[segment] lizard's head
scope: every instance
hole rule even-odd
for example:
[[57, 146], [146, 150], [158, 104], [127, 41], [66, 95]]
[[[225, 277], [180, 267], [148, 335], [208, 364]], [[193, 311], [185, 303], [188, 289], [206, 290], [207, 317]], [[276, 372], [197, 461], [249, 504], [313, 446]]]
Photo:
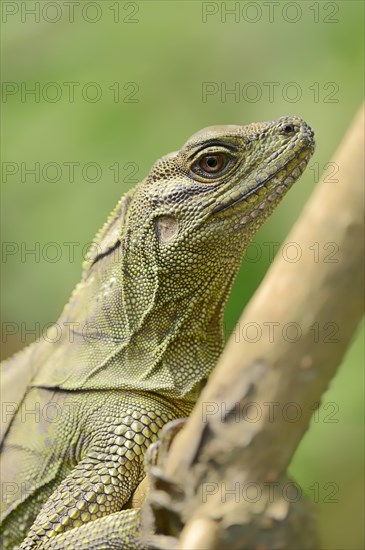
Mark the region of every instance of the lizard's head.
[[139, 184], [130, 195], [121, 237], [122, 263], [122, 301], [118, 296], [112, 303], [123, 310], [124, 323], [121, 332], [126, 334], [128, 343], [126, 354], [120, 357], [119, 364], [124, 365], [123, 375], [128, 382], [125, 365], [130, 365], [132, 382], [136, 388], [139, 376], [143, 387], [168, 392], [175, 396], [185, 396], [191, 391], [192, 401], [196, 398], [195, 390], [211, 371], [223, 347], [223, 310], [233, 280], [238, 270], [244, 252], [258, 228], [269, 215], [282, 196], [304, 170], [314, 149], [313, 132], [300, 118], [286, 117], [276, 121], [245, 126], [218, 126], [205, 129], [191, 137], [180, 151], [164, 157], [155, 164], [147, 178]]
[[246, 126], [215, 126], [204, 129], [192, 136], [179, 151], [168, 155], [156, 162], [148, 176], [137, 189], [129, 214], [129, 220], [140, 235], [154, 233], [157, 256], [161, 267], [171, 267], [174, 271], [199, 268], [198, 263], [214, 262], [216, 269], [221, 264], [227, 268], [227, 259], [236, 265], [241, 261], [242, 253], [255, 233], [285, 193], [302, 173], [314, 149], [313, 130], [299, 117], [283, 117], [275, 121], [251, 124]]

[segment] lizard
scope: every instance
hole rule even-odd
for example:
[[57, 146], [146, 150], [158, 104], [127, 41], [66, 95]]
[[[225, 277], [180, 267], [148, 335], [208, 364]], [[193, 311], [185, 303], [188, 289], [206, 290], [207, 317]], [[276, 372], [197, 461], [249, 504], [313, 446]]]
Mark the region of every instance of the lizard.
[[94, 240], [92, 252], [84, 262], [81, 281], [76, 287], [55, 326], [62, 334], [54, 341], [35, 342], [3, 363], [2, 370], [5, 409], [1, 448], [3, 489], [1, 525], [4, 548], [142, 548], [139, 509], [128, 509], [132, 494], [145, 475], [144, 454], [167, 422], [189, 415], [224, 346], [223, 314], [226, 302], [246, 249], [255, 234], [305, 168], [314, 150], [314, 132], [300, 117], [286, 116], [272, 121], [241, 125], [211, 126], [196, 133], [177, 151], [164, 156], [155, 163], [146, 178], [123, 196]]

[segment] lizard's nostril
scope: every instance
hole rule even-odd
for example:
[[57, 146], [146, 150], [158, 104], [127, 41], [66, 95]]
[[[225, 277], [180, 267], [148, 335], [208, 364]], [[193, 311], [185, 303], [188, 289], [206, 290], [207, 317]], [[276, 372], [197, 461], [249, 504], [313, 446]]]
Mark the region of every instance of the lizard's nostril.
[[288, 124], [284, 126], [284, 131], [287, 133], [292, 133], [296, 130], [295, 129], [293, 124]]

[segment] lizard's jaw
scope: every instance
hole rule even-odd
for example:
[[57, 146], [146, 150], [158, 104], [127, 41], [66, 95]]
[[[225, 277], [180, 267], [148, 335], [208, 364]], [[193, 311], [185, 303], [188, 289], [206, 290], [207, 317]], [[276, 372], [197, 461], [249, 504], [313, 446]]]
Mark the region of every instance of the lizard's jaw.
[[212, 211], [213, 214], [224, 211], [229, 208], [234, 207], [242, 203], [257, 202], [260, 198], [269, 200], [280, 195], [285, 191], [290, 188], [293, 183], [299, 178], [304, 171], [312, 154], [306, 149], [303, 154], [298, 156], [298, 163], [288, 173], [288, 165], [293, 163], [293, 160], [289, 161], [283, 168], [267, 176], [260, 182], [256, 185], [236, 194], [239, 196], [231, 195], [227, 200], [219, 202]]
[[[246, 225], [258, 219], [262, 219], [263, 220], [267, 218], [275, 206], [277, 204], [303, 172], [308, 163], [311, 153], [299, 163], [297, 167], [282, 180], [279, 173], [271, 179], [271, 187], [269, 193], [263, 188], [258, 190], [256, 199], [252, 205], [248, 205], [245, 209], [243, 217], [240, 220], [240, 225]], [[242, 210], [238, 205], [237, 210]]]
[[303, 122], [299, 132], [294, 139], [286, 144], [279, 153], [275, 152], [268, 158], [266, 164], [257, 172], [253, 172], [242, 179], [240, 183], [234, 187], [225, 191], [223, 195], [222, 194], [216, 198], [216, 203], [212, 210], [212, 214], [217, 214], [233, 207], [239, 211], [257, 209], [263, 201], [276, 202], [279, 197], [284, 194], [301, 175], [307, 166], [308, 162], [314, 151], [314, 135], [312, 129]]
[[215, 206], [212, 212], [215, 214], [218, 212], [222, 212], [227, 209], [248, 201], [250, 197], [257, 197], [258, 201], [262, 197], [263, 199], [281, 195], [285, 191], [290, 188], [295, 181], [301, 176], [305, 169], [311, 156], [310, 152], [294, 167], [292, 171], [286, 174], [287, 170], [287, 165], [282, 169], [269, 175], [258, 184], [250, 189], [247, 189], [237, 197], [231, 196], [228, 201], [221, 202]]

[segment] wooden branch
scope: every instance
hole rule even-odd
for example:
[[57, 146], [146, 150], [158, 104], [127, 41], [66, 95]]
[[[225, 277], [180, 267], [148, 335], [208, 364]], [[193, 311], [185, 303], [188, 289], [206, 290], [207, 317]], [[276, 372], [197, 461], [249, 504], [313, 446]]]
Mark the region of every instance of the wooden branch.
[[[286, 251], [290, 245], [300, 256], [297, 262], [288, 261], [283, 253], [278, 254], [264, 281], [242, 315], [238, 325], [183, 431], [174, 440], [161, 470], [155, 470], [150, 504], [155, 517], [157, 530], [174, 538], [167, 539], [169, 545], [187, 549], [216, 547], [233, 548], [256, 548], [260, 544], [270, 548], [314, 548], [317, 544], [308, 506], [303, 502], [295, 507], [284, 491], [288, 481], [286, 470], [299, 443], [308, 427], [311, 416], [339, 366], [363, 313], [364, 187], [364, 107], [358, 114], [333, 159], [338, 167], [338, 183], [322, 180], [287, 239]], [[257, 345], [236, 336], [249, 324], [259, 332], [260, 339]], [[253, 499], [243, 492], [248, 488], [261, 491], [259, 500]], [[155, 539], [156, 547], [164, 547], [163, 539]], [[180, 542], [176, 542], [183, 527]], [[316, 250], [320, 252], [318, 259], [314, 254]]]

